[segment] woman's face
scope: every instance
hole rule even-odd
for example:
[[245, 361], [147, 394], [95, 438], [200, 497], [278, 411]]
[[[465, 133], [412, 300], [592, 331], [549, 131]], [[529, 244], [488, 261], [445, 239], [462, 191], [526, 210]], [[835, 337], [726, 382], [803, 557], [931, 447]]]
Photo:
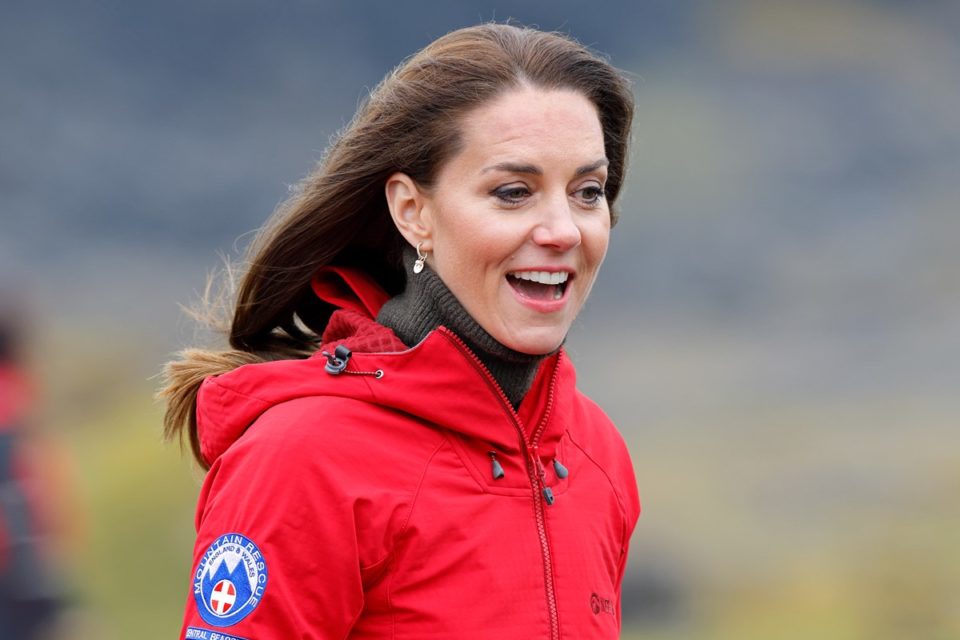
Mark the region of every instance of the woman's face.
[[419, 194], [417, 216], [419, 236], [406, 238], [415, 243], [422, 240], [431, 266], [474, 319], [501, 344], [527, 354], [546, 354], [559, 347], [588, 295], [607, 250], [611, 215], [603, 193], [607, 172], [603, 133], [594, 104], [574, 90], [515, 89], [468, 113], [462, 121], [462, 149], [442, 167], [432, 188]]

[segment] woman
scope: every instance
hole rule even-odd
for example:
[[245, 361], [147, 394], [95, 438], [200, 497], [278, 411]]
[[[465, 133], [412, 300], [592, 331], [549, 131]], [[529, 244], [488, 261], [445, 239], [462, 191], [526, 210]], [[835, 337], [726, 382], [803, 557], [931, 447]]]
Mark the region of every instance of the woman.
[[167, 368], [167, 434], [187, 433], [199, 463], [208, 469], [196, 512], [198, 533], [183, 638], [615, 638], [620, 626], [619, 594], [629, 539], [639, 513], [635, 480], [624, 442], [606, 416], [575, 388], [574, 371], [561, 346], [593, 283], [607, 247], [614, 203], [622, 184], [632, 110], [630, 88], [612, 66], [564, 36], [492, 23], [448, 33], [408, 60], [378, 86], [314, 172], [256, 241], [239, 290], [229, 334], [232, 352], [187, 351]]

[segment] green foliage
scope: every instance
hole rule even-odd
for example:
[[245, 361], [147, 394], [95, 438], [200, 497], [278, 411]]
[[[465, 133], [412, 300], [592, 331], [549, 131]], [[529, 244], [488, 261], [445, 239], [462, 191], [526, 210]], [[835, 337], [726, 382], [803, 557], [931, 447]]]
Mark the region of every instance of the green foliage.
[[72, 582], [81, 595], [92, 635], [98, 638], [171, 638], [178, 634], [188, 590], [193, 540], [193, 508], [198, 488], [198, 474], [189, 468], [189, 461], [174, 446], [162, 444], [159, 437], [160, 413], [150, 400], [151, 389], [145, 389], [96, 417], [96, 424], [76, 424], [66, 436], [78, 475], [77, 491], [87, 526], [82, 528], [81, 551], [72, 566]]

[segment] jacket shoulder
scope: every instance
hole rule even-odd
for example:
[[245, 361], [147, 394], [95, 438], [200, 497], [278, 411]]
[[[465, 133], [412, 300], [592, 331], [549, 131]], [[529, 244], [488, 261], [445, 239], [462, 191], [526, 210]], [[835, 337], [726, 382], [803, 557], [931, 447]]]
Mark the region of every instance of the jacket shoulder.
[[324, 479], [330, 487], [345, 490], [362, 490], [364, 486], [385, 484], [401, 490], [411, 485], [416, 478], [406, 474], [394, 475], [391, 470], [397, 468], [401, 459], [409, 469], [425, 462], [443, 439], [441, 434], [392, 409], [354, 398], [320, 395], [289, 400], [268, 408], [227, 451], [224, 457], [266, 459], [288, 471], [299, 470]]
[[567, 432], [570, 439], [584, 454], [607, 478], [620, 503], [631, 532], [640, 514], [640, 503], [635, 472], [628, 447], [621, 433], [611, 419], [593, 400], [577, 389], [574, 396]]
[[342, 522], [342, 527], [352, 531], [356, 523], [364, 523], [361, 531], [357, 530], [346, 537], [356, 536], [360, 566], [374, 566], [389, 554], [393, 538], [401, 533], [413, 504], [425, 469], [434, 451], [444, 442], [442, 435], [421, 427], [419, 437], [412, 437], [410, 419], [390, 410], [349, 398], [319, 396], [294, 399], [269, 408], [215, 462], [203, 483], [197, 513], [197, 528], [222, 530], [262, 529], [270, 522], [280, 531], [295, 529], [312, 532], [322, 528], [318, 523]]
[[569, 428], [572, 436], [577, 438], [579, 446], [591, 449], [604, 459], [624, 457], [629, 460], [629, 456], [623, 436], [613, 421], [600, 406], [580, 390], [575, 389], [572, 407], [572, 417]]

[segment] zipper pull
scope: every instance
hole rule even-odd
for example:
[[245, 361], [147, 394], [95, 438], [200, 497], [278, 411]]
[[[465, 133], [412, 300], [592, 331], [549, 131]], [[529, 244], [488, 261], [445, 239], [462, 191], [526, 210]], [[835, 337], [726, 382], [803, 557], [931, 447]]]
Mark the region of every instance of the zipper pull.
[[545, 486], [542, 491], [543, 495], [545, 501], [548, 506], [554, 504], [555, 498], [552, 489], [549, 487]]
[[496, 458], [496, 451], [489, 451], [488, 454], [491, 460], [492, 474], [494, 480], [499, 480], [505, 476], [504, 470], [502, 466]]
[[543, 498], [548, 506], [552, 505], [556, 499], [551, 488], [546, 485], [546, 474], [545, 469], [539, 456], [539, 450], [535, 445], [532, 449], [532, 454], [534, 458], [534, 462], [539, 473], [540, 482], [543, 488], [542, 491]]
[[556, 458], [553, 460], [553, 464], [557, 477], [561, 479], [565, 479], [568, 477], [569, 473], [568, 469]]

